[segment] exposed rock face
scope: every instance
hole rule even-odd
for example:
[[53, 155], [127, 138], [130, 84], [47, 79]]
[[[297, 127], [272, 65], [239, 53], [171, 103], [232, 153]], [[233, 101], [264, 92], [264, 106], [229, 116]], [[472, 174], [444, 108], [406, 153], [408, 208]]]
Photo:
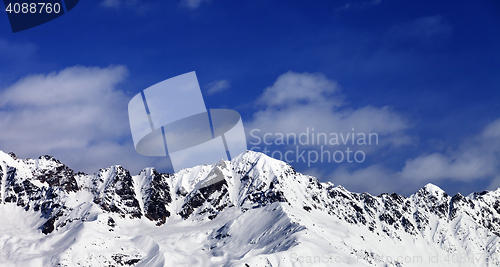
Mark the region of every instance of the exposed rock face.
[[[186, 197], [179, 213], [182, 218], [186, 219], [195, 212], [198, 214], [207, 214], [209, 219], [213, 219], [222, 211], [226, 208], [233, 206], [230, 198], [228, 189], [229, 189], [224, 172], [227, 171], [227, 165], [222, 161], [215, 165], [213, 169], [208, 173], [206, 179], [198, 183], [195, 187]], [[227, 179], [232, 179], [232, 177], [228, 175]]]
[[135, 194], [134, 186], [132, 177], [129, 172], [120, 166], [115, 166], [106, 169], [100, 170], [92, 180], [94, 186], [91, 191], [94, 195], [94, 203], [98, 204], [102, 209], [106, 211], [120, 214], [123, 217], [127, 216], [130, 218], [141, 218], [142, 212]]
[[34, 178], [41, 181], [42, 183], [46, 183], [52, 187], [58, 187], [63, 189], [67, 192], [74, 192], [78, 191], [78, 188], [73, 171], [56, 159], [51, 156], [45, 155], [39, 157], [38, 160], [25, 160], [25, 162], [32, 170]]
[[144, 204], [144, 213], [147, 218], [152, 221], [157, 221], [156, 225], [161, 225], [165, 223], [167, 218], [172, 214], [167, 210], [167, 206], [172, 202], [170, 187], [167, 181], [171, 176], [168, 174], [159, 174], [156, 170], [152, 169], [144, 169], [139, 175], [139, 176], [143, 175], [149, 178], [148, 182], [144, 183], [144, 185], [141, 189], [142, 197]]

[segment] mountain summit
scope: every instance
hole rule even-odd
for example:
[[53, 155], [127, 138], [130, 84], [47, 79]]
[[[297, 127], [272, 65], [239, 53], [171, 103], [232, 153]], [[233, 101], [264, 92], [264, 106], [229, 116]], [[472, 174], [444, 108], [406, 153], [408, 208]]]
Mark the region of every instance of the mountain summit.
[[458, 194], [452, 197], [435, 185], [428, 184], [409, 197], [402, 196], [395, 193], [373, 196], [367, 193], [354, 193], [328, 182], [323, 183], [314, 177], [298, 173], [289, 165], [260, 153], [248, 151], [231, 160], [184, 169], [174, 174], [159, 173], [153, 168], [145, 168], [136, 176], [120, 166], [111, 166], [92, 175], [75, 172], [51, 156], [23, 160], [0, 151], [0, 266], [350, 266], [500, 266], [498, 257], [500, 229], [500, 191], [486, 191], [465, 196]]

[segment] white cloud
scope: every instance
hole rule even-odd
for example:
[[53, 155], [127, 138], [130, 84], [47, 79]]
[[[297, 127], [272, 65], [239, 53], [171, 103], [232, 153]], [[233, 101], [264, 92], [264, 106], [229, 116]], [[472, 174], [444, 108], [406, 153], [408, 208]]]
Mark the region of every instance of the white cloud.
[[423, 156], [419, 156], [413, 159], [407, 161], [401, 172], [402, 179], [403, 178], [428, 181], [449, 178], [456, 180], [466, 181], [484, 177], [484, 176], [492, 173], [492, 167], [489, 161], [476, 156], [465, 154], [461, 155], [457, 158], [452, 155], [445, 155], [438, 153], [434, 153], [432, 154]]
[[280, 76], [272, 86], [267, 88], [259, 99], [258, 102], [270, 108], [291, 106], [302, 102], [313, 103], [328, 102], [328, 105], [333, 104], [337, 105], [340, 103], [334, 103], [330, 100], [338, 101], [338, 100], [330, 97], [339, 90], [336, 82], [329, 80], [322, 74], [296, 73], [290, 71]]
[[210, 2], [210, 0], [181, 0], [180, 5], [181, 3], [181, 6], [191, 9], [196, 9], [200, 7], [203, 2]]
[[[392, 170], [386, 168], [380, 164], [376, 164], [350, 172], [345, 166], [341, 166], [327, 176], [329, 180], [350, 190], [356, 192], [368, 192], [372, 194], [390, 193], [395, 192], [404, 194], [407, 191], [402, 190], [400, 183]], [[404, 185], [408, 187], [408, 184]]]
[[435, 153], [428, 155], [419, 156], [413, 159], [407, 160], [406, 164], [400, 173], [401, 177], [406, 179], [425, 180], [425, 181], [443, 179], [451, 179], [461, 181], [471, 181], [494, 176], [500, 169], [500, 118], [487, 126], [481, 133], [460, 145], [456, 150], [451, 150], [446, 153]]
[[[380, 107], [367, 106], [356, 109], [349, 107], [340, 93], [340, 88], [336, 82], [328, 79], [323, 74], [317, 74], [288, 72], [278, 77], [273, 85], [267, 88], [257, 102], [261, 109], [253, 114], [253, 120], [245, 124], [247, 130], [260, 129], [262, 135], [266, 133], [294, 133], [299, 134], [313, 128], [316, 133], [352, 133], [352, 128], [357, 133], [377, 133], [380, 137], [379, 147], [387, 145], [400, 145], [407, 144], [412, 140], [404, 132], [409, 126], [404, 117], [388, 107]], [[367, 150], [378, 148], [374, 147]]]
[[[59, 72], [54, 72], [46, 75], [42, 74], [31, 75], [23, 78], [13, 85], [1, 92], [0, 107], [11, 106], [15, 108], [26, 107], [52, 107], [62, 105], [71, 105], [96, 101], [98, 102], [107, 101], [113, 98], [119, 98], [124, 96], [118, 91], [114, 90], [115, 85], [123, 80], [127, 75], [127, 71], [125, 67], [121, 66], [111, 66], [107, 68], [90, 68], [78, 66], [65, 69]], [[96, 96], [105, 97], [97, 99]]]
[[207, 94], [210, 95], [224, 91], [228, 90], [231, 87], [230, 82], [231, 81], [225, 80], [218, 80], [220, 81], [215, 81], [210, 83], [206, 86], [209, 88], [207, 90]]
[[128, 122], [127, 107], [129, 97], [115, 87], [127, 77], [127, 69], [122, 66], [112, 66], [105, 68], [76, 66], [48, 74], [41, 74], [29, 75], [10, 86], [0, 90], [0, 149], [6, 152], [12, 151], [22, 158], [35, 157], [45, 154], [53, 155], [74, 169], [92, 173], [102, 168], [117, 164], [121, 164], [135, 171], [147, 166], [144, 157], [137, 156], [131, 142], [123, 141], [130, 139], [130, 130]]

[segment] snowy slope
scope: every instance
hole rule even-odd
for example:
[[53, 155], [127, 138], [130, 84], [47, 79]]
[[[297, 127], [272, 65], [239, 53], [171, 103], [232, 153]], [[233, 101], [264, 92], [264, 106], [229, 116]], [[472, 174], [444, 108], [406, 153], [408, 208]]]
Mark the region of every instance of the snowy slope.
[[15, 155], [0, 152], [0, 266], [495, 266], [500, 265], [498, 257], [500, 228], [500, 191], [482, 192], [464, 196], [458, 194], [452, 197], [430, 183], [408, 198], [394, 193], [375, 196], [365, 193], [352, 193], [340, 186], [319, 182], [316, 178], [298, 173], [288, 164], [254, 152], [245, 152], [232, 160], [185, 169], [175, 174], [162, 174], [149, 167], [134, 176], [119, 165], [103, 169], [92, 175], [74, 172], [62, 163], [50, 156], [24, 160], [18, 159]]

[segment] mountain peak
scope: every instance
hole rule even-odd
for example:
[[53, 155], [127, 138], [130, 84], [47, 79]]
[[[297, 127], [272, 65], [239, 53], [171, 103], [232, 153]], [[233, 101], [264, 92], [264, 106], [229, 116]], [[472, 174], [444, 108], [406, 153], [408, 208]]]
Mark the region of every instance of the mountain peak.
[[422, 189], [423, 189], [428, 192], [434, 195], [443, 195], [441, 194], [446, 192], [439, 187], [431, 183], [427, 183]]

